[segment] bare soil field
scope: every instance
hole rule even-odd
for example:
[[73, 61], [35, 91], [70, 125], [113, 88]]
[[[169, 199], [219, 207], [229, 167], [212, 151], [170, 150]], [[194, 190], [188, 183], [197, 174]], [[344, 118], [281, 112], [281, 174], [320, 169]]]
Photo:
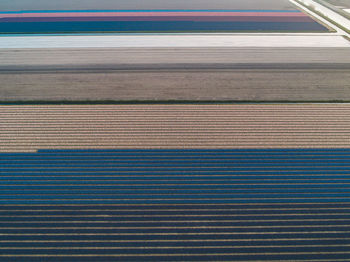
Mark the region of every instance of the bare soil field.
[[241, 105], [85, 105], [62, 105], [0, 106], [0, 152], [33, 151], [39, 149], [118, 148], [346, 148], [350, 147], [349, 125], [350, 121], [350, 104], [245, 104]]
[[91, 71], [83, 72], [40, 73], [36, 72], [30, 73], [0, 73], [0, 96], [2, 101], [102, 101], [106, 100], [117, 101], [133, 101], [137, 100], [160, 101], [168, 100], [213, 101], [223, 100], [244, 101], [327, 101], [350, 101], [350, 70], [336, 69], [332, 70], [326, 69], [284, 69], [259, 69], [255, 70], [241, 69], [234, 70], [183, 70], [123, 71], [95, 72]]
[[122, 101], [146, 100], [150, 101], [169, 100], [208, 100], [212, 101], [223, 100], [250, 100], [269, 101], [278, 100], [301, 101], [317, 101], [350, 100], [350, 48], [197, 48], [174, 48], [142, 49], [55, 49], [51, 50], [29, 49], [0, 50], [0, 101], [101, 101], [105, 100]]

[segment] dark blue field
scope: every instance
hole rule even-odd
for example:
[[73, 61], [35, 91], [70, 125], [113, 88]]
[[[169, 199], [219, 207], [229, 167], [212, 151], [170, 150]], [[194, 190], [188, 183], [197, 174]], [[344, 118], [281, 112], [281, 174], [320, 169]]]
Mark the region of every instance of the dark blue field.
[[11, 22], [7, 23], [0, 23], [0, 33], [8, 34], [9, 33], [67, 33], [90, 32], [209, 32], [252, 31], [296, 31], [300, 32], [307, 31], [327, 31], [327, 28], [315, 22], [231, 22], [203, 22], [181, 21], [123, 21], [99, 22], [93, 21], [95, 22], [35, 22], [15, 23]]
[[41, 151], [31, 154], [1, 154], [0, 203], [15, 204], [123, 204], [218, 203], [311, 203], [350, 202], [350, 150], [343, 150], [188, 150], [144, 150], [132, 151], [128, 150], [104, 151]]
[[0, 261], [6, 261], [272, 261], [321, 261], [350, 260], [350, 149], [301, 149], [219, 150], [41, 150], [36, 153], [0, 153]]

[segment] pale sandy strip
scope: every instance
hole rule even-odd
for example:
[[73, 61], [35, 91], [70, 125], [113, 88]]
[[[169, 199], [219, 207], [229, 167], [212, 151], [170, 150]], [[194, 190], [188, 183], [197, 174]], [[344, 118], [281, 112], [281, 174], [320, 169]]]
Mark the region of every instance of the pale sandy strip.
[[293, 231], [273, 232], [211, 232], [201, 233], [203, 232], [189, 233], [0, 233], [0, 236], [19, 236], [17, 235], [24, 236], [154, 236], [152, 235], [161, 236], [159, 235], [165, 236], [174, 235], [179, 236], [202, 235], [275, 235], [288, 234], [295, 235], [293, 234], [303, 235], [323, 233], [334, 234], [342, 233], [343, 234], [350, 234], [350, 231], [346, 231], [340, 230], [342, 231], [331, 230], [333, 231], [305, 231], [297, 232]]
[[[41, 198], [39, 201], [49, 201], [47, 200], [54, 201], [58, 200], [60, 201], [64, 200], [73, 201], [83, 201], [87, 202], [96, 201], [103, 201], [108, 204], [108, 201], [136, 201], [145, 202], [151, 200], [148, 198], [125, 198], [121, 199], [121, 198], [117, 199], [113, 198], [65, 198], [61, 197], [63, 198], [47, 199]], [[187, 198], [182, 197], [184, 198], [172, 198], [169, 200], [174, 201], [181, 200], [181, 201], [185, 200], [187, 201], [208, 200], [212, 201], [215, 200], [231, 200], [229, 201], [236, 200], [267, 200], [265, 199], [272, 200], [277, 198], [236, 198], [238, 197], [232, 198], [190, 198], [185, 197]], [[277, 199], [284, 200], [306, 200], [304, 201], [311, 200], [335, 200], [350, 199], [350, 197], [310, 197], [304, 196], [306, 197], [281, 197]], [[32, 201], [34, 200], [38, 202], [38, 198], [32, 195], [30, 195], [31, 197], [26, 196], [26, 201]], [[152, 201], [164, 201], [164, 198], [153, 198]]]
[[[282, 259], [284, 260], [276, 259], [268, 259], [270, 260], [265, 260], [271, 262], [271, 261], [276, 262], [306, 262], [304, 261], [311, 262], [319, 262], [324, 261], [329, 262], [329, 259], [320, 259], [314, 260], [316, 259], [311, 259], [303, 260], [305, 259], [288, 260]], [[15, 254], [9, 255], [11, 254], [7, 255], [0, 255], [0, 256], [5, 257], [55, 257], [55, 255], [19, 255]], [[218, 260], [214, 260], [212, 259], [208, 260], [204, 260], [204, 256], [202, 259], [201, 257], [201, 261], [206, 262], [232, 262], [232, 259], [227, 261], [222, 259]], [[61, 257], [96, 257], [96, 255], [76, 255], [72, 256], [68, 255], [61, 255]], [[347, 260], [341, 259], [332, 259], [332, 261], [343, 262], [347, 262], [350, 260], [346, 259]], [[119, 255], [104, 255], [107, 257], [119, 257]], [[240, 262], [251, 262], [251, 260], [240, 260]], [[216, 255], [220, 255], [222, 254], [210, 254], [210, 256]], [[224, 254], [222, 255], [227, 255], [228, 254]]]
[[300, 147], [317, 148], [345, 148], [350, 147], [350, 104], [265, 104], [223, 105], [212, 105], [50, 105], [0, 106], [0, 151], [4, 152], [17, 151], [32, 151], [51, 148], [55, 149], [100, 148], [209, 148], [296, 148]]
[[[245, 249], [254, 248], [298, 248], [303, 247], [301, 248], [312, 247], [350, 247], [350, 244], [328, 245], [254, 245], [250, 246], [232, 245], [226, 245], [222, 244], [221, 246], [206, 244], [208, 245], [196, 246], [170, 246], [172, 245], [164, 246], [146, 246], [136, 247], [130, 246], [132, 247], [104, 246], [86, 247], [82, 246], [68, 247], [57, 246], [49, 247], [0, 247], [0, 250], [49, 250], [53, 249], [68, 250], [75, 250], [79, 249], [86, 250], [120, 250], [131, 249], [135, 250], [140, 249], [144, 250], [147, 249], [195, 249], [216, 248], [214, 249], [239, 248]], [[37, 241], [33, 241], [34, 246]]]
[[[98, 224], [113, 223], [121, 224], [140, 223], [149, 223], [153, 224], [155, 223], [159, 224], [160, 222], [183, 223], [220, 223], [230, 222], [231, 223], [235, 222], [236, 223], [245, 223], [249, 222], [253, 223], [260, 222], [275, 222], [288, 221], [299, 222], [310, 221], [314, 222], [335, 221], [349, 221], [350, 219], [280, 219], [274, 220], [243, 220], [245, 221], [239, 220], [158, 220], [154, 221], [154, 220], [147, 221], [141, 220], [143, 221], [114, 221], [116, 222], [103, 220], [99, 221], [90, 220], [90, 221], [85, 220], [81, 221], [73, 220], [75, 221], [59, 221], [59, 223], [69, 224], [73, 224], [77, 223], [81, 224], [92, 223]], [[33, 224], [38, 223], [53, 224], [57, 224], [57, 221], [42, 221], [17, 221], [16, 222], [10, 221], [1, 221], [1, 223], [18, 224]]]
[[[75, 243], [79, 242], [83, 243], [87, 243], [91, 242], [95, 243], [129, 243], [136, 242], [134, 243], [144, 242], [144, 240], [10, 240], [12, 241], [4, 240], [0, 240], [0, 243], [4, 243], [8, 242], [15, 243]], [[213, 241], [218, 242], [240, 242], [267, 241], [304, 241], [309, 240], [307, 241], [313, 240], [317, 241], [324, 240], [348, 240], [348, 238], [344, 238], [338, 237], [340, 238], [281, 238], [263, 239], [265, 240], [259, 239], [252, 239], [254, 238], [245, 239], [201, 239], [200, 242], [209, 242]], [[177, 240], [177, 239], [173, 240], [169, 239], [157, 240], [149, 239], [148, 242], [171, 242], [197, 242], [199, 239], [181, 239]]]
[[[151, 206], [164, 206], [164, 204], [155, 203], [155, 204], [144, 203], [136, 204], [124, 204], [126, 203], [115, 204], [111, 203], [106, 205], [111, 206], [117, 207], [122, 206], [128, 206], [145, 207], [147, 208]], [[105, 206], [106, 204], [97, 203], [95, 204], [65, 204], [64, 206], [68, 206], [72, 207], [72, 206], [80, 208], [83, 206], [86, 207], [92, 207]], [[251, 206], [249, 205], [258, 206], [265, 206], [268, 204], [264, 203], [233, 203], [228, 205], [232, 205], [239, 206]], [[59, 204], [31, 204], [30, 207], [36, 207], [36, 206], [40, 207], [44, 206], [51, 207], [63, 206]], [[206, 204], [202, 204], [198, 203], [200, 204], [195, 204], [197, 206], [202, 206], [200, 205], [209, 206], [227, 206], [228, 204], [224, 203]], [[2, 204], [2, 206], [6, 207], [8, 206], [15, 207], [28, 207], [28, 204]], [[323, 202], [322, 204], [334, 205], [335, 204], [345, 205], [350, 204], [347, 202], [341, 201], [336, 203], [332, 202]], [[166, 205], [169, 206], [174, 206], [172, 207], [181, 206], [193, 206], [194, 204], [187, 204], [189, 203], [179, 204], [170, 203]], [[304, 205], [308, 205], [313, 206], [316, 204], [313, 202], [306, 202], [302, 204]], [[279, 206], [282, 204], [280, 203], [270, 203], [267, 205], [272, 206]], [[285, 202], [287, 203], [283, 203], [284, 206], [295, 205], [295, 203], [291, 203]]]
[[0, 49], [49, 48], [135, 48], [188, 47], [350, 47], [350, 42], [338, 35], [306, 34], [302, 35], [295, 34], [275, 35], [271, 34], [263, 35], [248, 34], [244, 35], [237, 34], [225, 35], [158, 35], [119, 35], [81, 36], [77, 35], [73, 36], [20, 36], [0, 37]]
[[[325, 208], [313, 207], [312, 206], [308, 208], [266, 208], [260, 209], [262, 208], [247, 208], [241, 209], [237, 208], [231, 209], [233, 208], [226, 208], [224, 209], [216, 208], [210, 209], [206, 208], [176, 209], [160, 209], [164, 212], [173, 211], [179, 212], [180, 211], [191, 211], [189, 212], [196, 211], [254, 211], [258, 210], [262, 211], [271, 210], [305, 210], [309, 211], [314, 209], [321, 210], [349, 210], [350, 212], [350, 208], [344, 207], [329, 207]], [[16, 209], [11, 209], [10, 211], [2, 210], [0, 210], [0, 212], [31, 212], [33, 211], [38, 212], [36, 211], [55, 212], [60, 211], [62, 212], [66, 210], [57, 209], [26, 209], [24, 210], [20, 209], [14, 210]], [[85, 209], [78, 209], [85, 212], [91, 211], [89, 212], [104, 211], [104, 212], [111, 211], [115, 211], [115, 209], [108, 209], [104, 208], [102, 209], [97, 207], [93, 208]], [[122, 212], [133, 211], [144, 212], [144, 210], [142, 209], [123, 209], [119, 211]], [[147, 208], [147, 211], [151, 212], [160, 211], [159, 209], [157, 209]], [[333, 213], [331, 214], [326, 214], [324, 215], [340, 214], [338, 213]], [[67, 210], [65, 211], [68, 212], [72, 212], [68, 210]], [[29, 207], [33, 208], [33, 206]]]
[[248, 229], [260, 229], [265, 228], [263, 229], [274, 228], [321, 228], [319, 227], [326, 228], [335, 228], [339, 227], [344, 228], [350, 227], [349, 223], [344, 225], [342, 223], [337, 225], [292, 225], [260, 226], [249, 226], [245, 225], [239, 226], [163, 226], [141, 227], [135, 226], [131, 227], [123, 226], [124, 227], [118, 226], [103, 227], [97, 226], [75, 227], [60, 226], [46, 227], [48, 226], [42, 227], [36, 227], [38, 226], [30, 227], [2, 227], [1, 230], [51, 230], [62, 229], [66, 230], [70, 229], [75, 230], [75, 229], [86, 230], [90, 229], [99, 230], [104, 230], [108, 229], [113, 230], [118, 229], [122, 230], [137, 229], [153, 230], [158, 229], [239, 229], [243, 228]]
[[[166, 254], [162, 253], [142, 254], [97, 254], [99, 255], [93, 254], [26, 254], [22, 255], [14, 254], [0, 254], [0, 257], [39, 257], [43, 258], [48, 257], [57, 257], [55, 258], [62, 257], [113, 257], [117, 258], [126, 257], [156, 257], [158, 256], [163, 257], [167, 256], [168, 257], [187, 257], [198, 256], [205, 257], [210, 256], [208, 257], [215, 256], [248, 256], [257, 255], [261, 256], [274, 255], [337, 255], [335, 254], [341, 255], [350, 254], [350, 251], [336, 251], [334, 252], [280, 252], [258, 253], [218, 253], [220, 252], [214, 253], [197, 253], [192, 254], [186, 253]], [[334, 261], [333, 259], [330, 261]]]

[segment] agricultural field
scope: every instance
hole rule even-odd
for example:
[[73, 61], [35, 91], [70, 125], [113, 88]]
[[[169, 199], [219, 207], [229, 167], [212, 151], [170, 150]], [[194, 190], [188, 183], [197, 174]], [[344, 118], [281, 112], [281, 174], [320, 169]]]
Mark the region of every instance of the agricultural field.
[[350, 142], [349, 138], [350, 104], [211, 104], [135, 105], [0, 105], [1, 130], [0, 135], [0, 187], [1, 191], [0, 224], [1, 260], [23, 260], [30, 261], [55, 260], [62, 258], [66, 261], [114, 261], [118, 259], [133, 261], [205, 261], [209, 258], [215, 261], [313, 261], [349, 259], [349, 172]]
[[6, 6], [0, 6], [0, 34], [38, 33], [36, 34], [73, 33], [164, 33], [195, 32], [199, 33], [210, 32], [327, 32], [328, 28], [313, 20], [310, 16], [295, 8], [288, 1], [260, 1], [254, 5], [252, 1], [242, 4], [237, 1], [230, 3], [226, 0], [216, 4], [214, 9], [198, 1], [174, 4], [169, 2], [162, 3], [149, 1], [142, 5], [138, 5], [138, 1], [125, 4], [116, 2], [96, 5], [96, 9], [87, 4], [76, 9], [60, 10], [58, 5], [54, 5], [54, 10], [50, 10], [50, 4], [40, 6], [39, 11], [32, 4], [28, 10], [22, 2], [20, 9], [15, 11], [16, 5], [11, 3], [12, 11], [6, 11]]
[[188, 10], [178, 11], [171, 10], [163, 11], [159, 10], [115, 11], [105, 11], [101, 12], [97, 10], [92, 12], [78, 11], [69, 12], [65, 11], [50, 12], [44, 11], [9, 13], [0, 13], [0, 34], [22, 34], [35, 33], [39, 34], [46, 33], [104, 33], [111, 32], [128, 33], [197, 32], [253, 32], [326, 32], [329, 30], [308, 16], [308, 15], [296, 10], [289, 11], [275, 11], [264, 10], [260, 11], [236, 10], [229, 11], [217, 10], [209, 10], [199, 11]]
[[[179, 100], [200, 101], [275, 101], [350, 101], [349, 83], [350, 79], [350, 51], [349, 47], [331, 48], [253, 48], [236, 47], [238, 48], [160, 48], [146, 49], [142, 48], [100, 49], [56, 49], [46, 50], [42, 49], [4, 50], [0, 53], [2, 58], [0, 69], [0, 94], [2, 102], [21, 101], [134, 101], [140, 100], [155, 101]], [[40, 60], [34, 59], [41, 56]]]
[[65, 261], [69, 262], [154, 261], [350, 261], [350, 180], [349, 169], [350, 153], [350, 41], [341, 29], [314, 13], [310, 16], [304, 6], [285, 0], [86, 0], [82, 1], [2, 0], [0, 6], [0, 261]]
[[345, 148], [350, 147], [350, 142], [347, 130], [350, 119], [350, 104], [332, 104], [248, 104], [224, 105], [220, 104], [204, 105], [149, 105], [40, 105], [0, 106], [1, 119], [0, 152], [34, 152], [39, 149], [89, 149], [160, 148], [164, 149], [171, 148], [314, 148]]
[[[93, 101], [91, 103], [109, 101], [174, 101], [246, 101], [256, 102], [267, 101], [322, 101], [326, 102], [333, 101], [350, 101], [350, 95], [349, 85], [350, 77], [349, 68], [323, 69], [302, 67], [289, 69], [277, 69], [278, 64], [274, 64], [275, 69], [237, 69], [233, 70], [227, 69], [220, 70], [210, 69], [183, 69], [171, 70], [157, 69], [145, 71], [133, 70], [126, 72], [98, 72], [90, 70], [75, 72], [63, 71], [59, 73], [44, 72], [40, 73], [1, 73], [0, 78], [3, 84], [0, 88], [3, 102], [33, 101], [31, 102], [54, 101], [68, 102], [73, 101]], [[100, 83], [97, 92], [96, 83]]]
[[218, 9], [226, 10], [228, 9], [255, 10], [293, 10], [296, 8], [287, 0], [247, 0], [243, 1], [231, 0], [218, 0], [214, 2], [209, 0], [179, 0], [175, 1], [169, 0], [130, 0], [126, 1], [122, 0], [101, 0], [97, 2], [93, 0], [77, 1], [62, 0], [54, 2], [43, 0], [31, 1], [33, 0], [3, 0], [0, 4], [0, 9], [4, 11], [35, 10], [74, 10], [78, 9], [93, 10], [99, 9], [103, 10], [112, 9], [128, 10], [143, 9]]

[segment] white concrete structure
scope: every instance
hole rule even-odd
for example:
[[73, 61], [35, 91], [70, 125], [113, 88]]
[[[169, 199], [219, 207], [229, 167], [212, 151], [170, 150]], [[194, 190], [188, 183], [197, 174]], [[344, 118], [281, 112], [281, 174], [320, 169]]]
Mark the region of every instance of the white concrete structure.
[[[314, 10], [318, 12], [319, 12], [326, 17], [327, 17], [336, 23], [350, 30], [350, 20], [346, 18], [332, 10], [312, 0], [297, 0], [300, 2]], [[350, 34], [349, 34], [342, 30], [338, 27], [334, 25], [333, 24], [333, 28], [336, 28], [338, 32], [343, 31], [342, 33], [349, 37], [350, 37]], [[293, 0], [289, 0], [293, 3], [297, 2]], [[307, 11], [306, 7], [302, 8]], [[314, 16], [316, 17], [315, 13]]]

